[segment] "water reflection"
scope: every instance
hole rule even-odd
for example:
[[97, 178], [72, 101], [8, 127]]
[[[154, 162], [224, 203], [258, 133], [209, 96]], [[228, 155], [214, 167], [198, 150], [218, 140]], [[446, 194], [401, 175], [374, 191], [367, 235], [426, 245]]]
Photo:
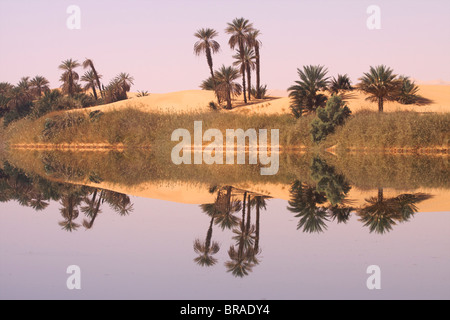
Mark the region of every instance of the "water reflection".
[[[0, 171], [0, 201], [5, 202], [16, 200], [20, 205], [32, 208], [37, 211], [42, 211], [48, 207], [51, 200], [58, 201], [60, 206], [59, 210], [64, 220], [58, 222], [62, 229], [70, 232], [78, 230], [82, 226], [86, 229], [91, 229], [97, 216], [101, 213], [101, 207], [105, 202], [112, 209], [120, 215], [127, 215], [133, 211], [133, 206], [128, 195], [115, 192], [81, 185], [79, 185], [57, 182], [48, 180], [36, 175], [28, 174], [21, 170], [13, 167], [6, 161], [3, 167]], [[79, 219], [80, 211], [84, 214], [85, 218], [80, 224]]]
[[431, 195], [422, 193], [408, 194], [400, 194], [394, 197], [386, 198], [384, 197], [382, 188], [379, 188], [377, 197], [371, 197], [365, 200], [367, 202], [363, 206], [357, 209], [356, 213], [360, 218], [359, 220], [364, 223], [364, 226], [369, 227], [370, 232], [375, 232], [381, 234], [391, 231], [397, 222], [408, 222], [414, 214], [418, 211], [416, 204], [431, 198]]
[[[323, 157], [316, 155], [297, 164], [294, 160], [288, 163], [294, 168], [301, 168], [301, 172], [282, 172], [280, 177], [273, 177], [290, 186], [287, 208], [297, 219], [297, 229], [305, 233], [325, 233], [330, 223], [346, 224], [354, 214], [363, 227], [367, 227], [370, 233], [383, 234], [392, 231], [395, 225], [409, 221], [418, 210], [417, 204], [433, 196], [422, 192], [400, 193], [386, 198], [383, 186], [377, 183], [377, 194], [367, 198], [363, 204], [356, 205], [356, 199], [351, 199], [349, 195], [355, 183], [351, 183], [344, 172], [350, 169], [340, 170]], [[119, 215], [127, 215], [134, 211], [129, 195], [94, 186], [108, 178], [103, 174], [98, 174], [94, 168], [66, 164], [58, 155], [47, 155], [41, 158], [46, 178], [42, 174], [26, 172], [6, 162], [0, 170], [0, 202], [16, 200], [20, 205], [30, 207], [37, 211], [44, 211], [52, 201], [58, 202], [62, 220], [57, 223], [64, 230], [71, 232], [78, 230], [82, 227], [87, 230], [92, 229], [105, 204]], [[228, 272], [235, 277], [243, 277], [249, 275], [257, 265], [261, 263], [261, 239], [260, 228], [262, 211], [266, 209], [271, 195], [230, 184], [213, 184], [207, 190], [214, 200], [212, 203], [204, 203], [199, 206], [200, 210], [209, 217], [204, 236], [193, 240], [194, 263], [202, 267], [212, 267], [217, 265], [219, 261], [217, 257], [221, 247], [220, 243], [214, 240], [214, 232], [229, 232], [231, 244], [227, 251], [227, 257], [223, 264]], [[113, 165], [126, 171], [122, 158], [116, 155], [112, 160]], [[159, 178], [168, 174], [161, 167], [155, 166], [151, 172]], [[362, 179], [353, 171], [349, 171], [348, 175], [357, 179]], [[76, 180], [71, 183], [60, 182], [66, 180]], [[220, 171], [216, 176], [220, 178], [224, 174]], [[449, 170], [444, 166], [439, 170], [444, 171]], [[121, 171], [112, 174], [118, 176]], [[259, 175], [254, 179], [262, 179]]]

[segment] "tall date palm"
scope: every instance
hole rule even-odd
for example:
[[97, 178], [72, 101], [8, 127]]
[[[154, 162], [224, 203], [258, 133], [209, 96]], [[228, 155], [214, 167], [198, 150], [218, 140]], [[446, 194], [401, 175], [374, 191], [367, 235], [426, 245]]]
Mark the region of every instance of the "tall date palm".
[[198, 30], [194, 35], [198, 40], [194, 45], [194, 52], [196, 55], [200, 55], [203, 53], [205, 53], [210, 72], [214, 87], [215, 89], [215, 78], [213, 68], [213, 63], [212, 54], [216, 53], [220, 51], [220, 45], [214, 38], [218, 36], [218, 32], [216, 30], [209, 28], [203, 28]]
[[[228, 24], [227, 28], [225, 30], [226, 33], [231, 35], [229, 40], [229, 44], [231, 49], [235, 49], [237, 47], [241, 56], [241, 60], [244, 60], [244, 49], [246, 45], [249, 45], [249, 33], [253, 31], [253, 25], [247, 19], [241, 18], [235, 18], [232, 22]], [[246, 86], [245, 69], [242, 73], [242, 85], [244, 98], [244, 102], [247, 103], [246, 92]]]
[[59, 69], [63, 70], [64, 72], [60, 78], [60, 81], [64, 82], [63, 83], [62, 88], [64, 93], [68, 93], [70, 97], [75, 94], [76, 88], [76, 82], [78, 81], [79, 77], [78, 73], [74, 71], [74, 69], [80, 66], [80, 65], [77, 60], [68, 59], [63, 61], [62, 62], [59, 66]]
[[94, 66], [93, 60], [91, 59], [85, 58], [85, 59], [83, 62], [83, 68], [90, 68], [93, 74], [95, 81], [97, 85], [102, 98], [103, 98], [103, 94], [102, 87], [100, 81], [101, 75], [98, 74]]
[[[249, 31], [248, 37], [249, 45], [254, 49], [255, 55], [256, 78], [256, 98], [261, 100], [262, 96], [261, 86], [260, 73], [260, 48], [262, 44], [258, 37], [262, 34], [261, 33], [260, 31], [256, 29], [250, 32]], [[248, 88], [251, 88], [250, 84]]]

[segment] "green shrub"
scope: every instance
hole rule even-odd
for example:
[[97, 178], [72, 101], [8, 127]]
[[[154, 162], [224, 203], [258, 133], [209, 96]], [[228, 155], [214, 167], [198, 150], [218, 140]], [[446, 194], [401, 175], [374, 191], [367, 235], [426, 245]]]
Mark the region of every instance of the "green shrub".
[[311, 124], [311, 131], [312, 140], [316, 143], [318, 143], [325, 139], [327, 136], [335, 131], [336, 126], [339, 126], [343, 124], [346, 118], [348, 118], [351, 113], [350, 109], [345, 105], [340, 96], [333, 95], [327, 102], [325, 107], [318, 108], [316, 112], [316, 118], [314, 118]]

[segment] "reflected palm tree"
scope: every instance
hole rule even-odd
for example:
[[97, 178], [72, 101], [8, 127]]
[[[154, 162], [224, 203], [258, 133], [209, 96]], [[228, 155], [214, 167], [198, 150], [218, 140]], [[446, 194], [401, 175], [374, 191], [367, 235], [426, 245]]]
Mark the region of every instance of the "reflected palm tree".
[[49, 205], [48, 199], [44, 198], [44, 195], [40, 192], [33, 192], [32, 195], [31, 199], [29, 201], [29, 206], [33, 208], [33, 209], [37, 211], [41, 211], [47, 208]]
[[125, 194], [107, 190], [104, 190], [104, 201], [106, 201], [114, 211], [116, 211], [119, 215], [123, 216], [128, 215], [134, 210], [133, 205], [129, 196]]
[[404, 222], [409, 220], [418, 210], [416, 204], [432, 197], [431, 195], [423, 193], [407, 194], [401, 194], [395, 197], [385, 198], [384, 195], [383, 188], [379, 188], [377, 196], [366, 199], [366, 204], [357, 210], [357, 213], [360, 217], [360, 221], [364, 223], [364, 226], [369, 227], [370, 232], [373, 232], [381, 234], [391, 231], [396, 222]]
[[77, 207], [82, 202], [82, 198], [74, 193], [68, 194], [70, 195], [63, 196], [60, 202], [62, 206], [60, 209], [61, 214], [65, 220], [58, 223], [62, 228], [62, 229], [70, 232], [75, 231], [81, 226], [73, 221], [78, 217], [79, 213]]
[[[212, 218], [211, 219], [207, 233], [205, 241], [203, 242], [199, 239], [194, 240], [194, 252], [200, 255], [193, 260], [197, 263], [202, 266], [211, 266], [217, 263], [217, 259], [211, 256], [215, 254], [221, 249], [219, 243], [215, 241], [211, 242], [213, 230], [213, 226], [214, 220], [218, 213], [218, 204], [222, 194], [219, 188], [215, 202], [211, 204], [204, 204], [200, 205], [202, 211]], [[215, 186], [210, 188], [210, 192], [213, 193], [217, 190], [217, 186]]]
[[239, 218], [234, 215], [237, 211], [238, 213], [241, 209], [241, 201], [237, 200], [232, 197], [232, 193], [233, 187], [231, 186], [225, 186], [226, 193], [224, 196], [219, 189], [219, 194], [216, 200], [215, 206], [217, 207], [216, 225], [220, 226], [222, 230], [227, 229], [231, 229], [239, 224]]
[[87, 229], [91, 229], [93, 226], [95, 220], [99, 213], [101, 213], [100, 206], [103, 201], [104, 190], [101, 190], [98, 200], [96, 198], [98, 193], [98, 189], [95, 189], [93, 193], [92, 197], [93, 198], [85, 197], [84, 201], [86, 204], [86, 206], [81, 207], [81, 211], [88, 217], [90, 218], [90, 220], [84, 219], [83, 222], [83, 226]]
[[218, 242], [214, 241], [211, 242], [213, 230], [213, 224], [215, 216], [214, 213], [210, 222], [205, 241], [203, 243], [199, 238], [194, 241], [194, 252], [200, 255], [193, 260], [197, 263], [202, 266], [211, 266], [217, 264], [217, 259], [211, 255], [217, 254], [220, 249], [220, 246]]
[[341, 223], [346, 223], [350, 220], [351, 212], [355, 210], [352, 206], [348, 206], [344, 204], [340, 204], [338, 205], [330, 205], [328, 208], [330, 218], [334, 221], [336, 220], [338, 224]]
[[290, 191], [290, 199], [288, 202], [289, 206], [286, 208], [297, 215], [294, 216], [300, 218], [297, 229], [303, 229], [303, 232], [315, 233], [320, 233], [327, 229], [326, 222], [328, 221], [327, 214], [327, 208], [317, 206], [325, 203], [327, 199], [323, 193], [317, 192], [316, 188], [308, 186], [297, 180], [292, 184]]
[[232, 231], [236, 235], [232, 238], [236, 241], [236, 246], [230, 246], [228, 253], [230, 260], [224, 263], [228, 272], [230, 272], [237, 277], [242, 277], [248, 275], [252, 270], [255, 265], [259, 264], [257, 257], [259, 251], [255, 250], [255, 237], [256, 230], [255, 226], [251, 224], [251, 208], [255, 203], [248, 192], [245, 191], [243, 197], [242, 216], [239, 230], [236, 228]]

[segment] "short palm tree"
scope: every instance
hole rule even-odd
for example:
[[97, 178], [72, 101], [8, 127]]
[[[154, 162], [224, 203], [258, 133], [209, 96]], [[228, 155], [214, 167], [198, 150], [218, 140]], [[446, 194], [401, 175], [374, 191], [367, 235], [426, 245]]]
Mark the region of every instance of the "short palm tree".
[[412, 104], [417, 103], [420, 98], [418, 94], [419, 88], [409, 77], [405, 76], [400, 76], [399, 79], [401, 82], [401, 86], [400, 90], [399, 95], [397, 98], [397, 101], [403, 104]]
[[86, 58], [83, 62], [83, 68], [90, 68], [93, 74], [93, 76], [102, 98], [103, 98], [103, 95], [101, 83], [100, 84], [101, 75], [98, 74], [94, 66], [93, 60], [91, 59]]
[[215, 91], [215, 80], [211, 77], [206, 78], [208, 79], [203, 80], [201, 84], [200, 83], [200, 88], [203, 90]]
[[232, 105], [231, 101], [233, 97], [241, 94], [242, 88], [239, 84], [235, 82], [240, 76], [240, 71], [232, 67], [226, 67], [223, 65], [220, 69], [216, 71], [215, 76], [217, 80], [217, 90], [220, 95], [224, 97], [227, 103], [226, 109], [232, 109]]
[[95, 100], [98, 100], [97, 92], [96, 88], [97, 82], [97, 78], [101, 78], [102, 76], [97, 74], [96, 76], [92, 70], [88, 70], [90, 71], [85, 72], [83, 76], [81, 77], [81, 81], [85, 82], [84, 89], [87, 90], [92, 89]]
[[[227, 28], [225, 30], [226, 33], [231, 35], [229, 41], [230, 48], [234, 49], [237, 47], [241, 56], [241, 60], [245, 60], [243, 56], [245, 51], [244, 50], [245, 46], [249, 45], [250, 42], [249, 37], [249, 33], [253, 31], [253, 25], [247, 19], [241, 18], [235, 18], [232, 22], [228, 24]], [[245, 69], [242, 73], [242, 85], [244, 97], [244, 102], [247, 103], [246, 94], [246, 88]]]
[[[257, 100], [262, 98], [260, 74], [260, 48], [262, 44], [262, 42], [258, 39], [261, 34], [260, 30], [254, 30], [248, 33], [248, 41], [250, 46], [254, 49], [255, 55], [256, 78], [256, 96]], [[250, 84], [249, 87], [250, 89]]]
[[73, 70], [81, 65], [76, 60], [68, 59], [63, 61], [62, 61], [63, 62], [59, 65], [59, 69], [63, 70], [64, 72], [60, 78], [60, 81], [64, 82], [63, 83], [62, 88], [64, 93], [70, 94], [68, 95], [70, 96], [74, 96], [77, 87], [76, 82], [78, 81], [79, 77], [78, 73]]
[[351, 80], [347, 74], [341, 75], [343, 74], [338, 74], [337, 77], [333, 77], [330, 81], [328, 89], [332, 96], [333, 95], [339, 95], [344, 100], [348, 99], [350, 96], [348, 92], [353, 90], [354, 89], [351, 84]]
[[85, 84], [83, 87], [86, 91], [91, 89], [94, 96], [95, 100], [98, 100], [97, 92], [96, 87], [97, 85], [95, 76], [92, 70], [86, 71], [81, 78], [81, 81], [86, 83]]
[[359, 79], [360, 81], [356, 86], [358, 90], [368, 95], [366, 100], [378, 103], [378, 111], [383, 113], [384, 101], [395, 101], [399, 95], [402, 83], [402, 81], [394, 74], [392, 69], [383, 65], [380, 65], [375, 67], [370, 66], [370, 71], [366, 73]]
[[302, 116], [303, 114], [315, 112], [317, 108], [325, 105], [327, 98], [322, 92], [328, 89], [328, 77], [326, 77], [328, 70], [324, 66], [316, 65], [303, 66], [303, 70], [297, 68], [300, 81], [295, 81], [295, 85], [288, 88], [289, 96], [291, 99], [291, 105], [290, 107], [292, 112], [297, 118]]
[[121, 96], [123, 99], [127, 99], [127, 92], [129, 92], [131, 88], [131, 87], [134, 83], [134, 78], [127, 73], [120, 73], [116, 78], [117, 83], [121, 91]]
[[220, 51], [220, 45], [214, 38], [218, 36], [218, 32], [216, 30], [209, 28], [204, 28], [197, 30], [194, 36], [199, 39], [194, 45], [194, 53], [197, 55], [204, 53], [206, 54], [207, 61], [209, 68], [214, 87], [215, 89], [215, 78], [213, 68], [213, 63], [212, 54], [216, 53]]
[[251, 100], [251, 70], [254, 70], [256, 65], [255, 62], [256, 57], [253, 49], [250, 48], [246, 46], [244, 49], [244, 53], [242, 55], [239, 49], [238, 53], [232, 57], [236, 60], [233, 64], [233, 65], [238, 67], [241, 71], [241, 73], [246, 73], [247, 75], [247, 79], [248, 91], [247, 89], [248, 100]]
[[35, 96], [40, 97], [42, 94], [43, 93], [50, 91], [49, 82], [45, 77], [41, 76], [35, 76], [34, 78], [30, 80], [30, 83], [31, 89], [35, 95]]

